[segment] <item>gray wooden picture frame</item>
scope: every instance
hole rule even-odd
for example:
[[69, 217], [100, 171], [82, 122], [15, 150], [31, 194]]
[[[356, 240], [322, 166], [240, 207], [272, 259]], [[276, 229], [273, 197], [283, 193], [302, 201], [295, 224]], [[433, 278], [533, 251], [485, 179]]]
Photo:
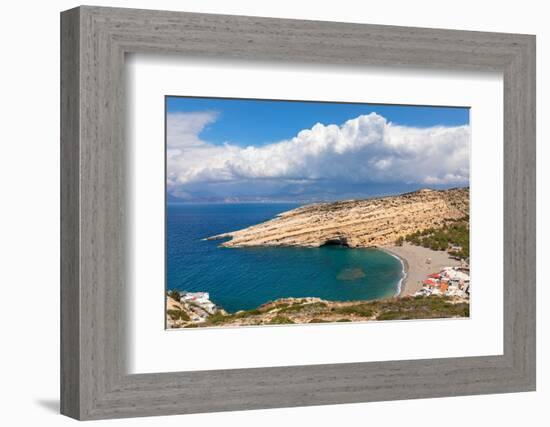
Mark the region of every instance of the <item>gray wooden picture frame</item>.
[[[221, 411], [527, 391], [535, 389], [535, 36], [525, 35], [371, 25], [82, 6], [61, 13], [61, 413], [81, 420]], [[186, 56], [284, 61], [352, 66], [375, 65], [462, 70], [486, 70], [504, 73], [504, 355], [454, 358], [128, 375], [125, 369], [126, 328], [125, 321], [126, 241], [126, 176], [124, 60], [127, 53], [173, 54]]]

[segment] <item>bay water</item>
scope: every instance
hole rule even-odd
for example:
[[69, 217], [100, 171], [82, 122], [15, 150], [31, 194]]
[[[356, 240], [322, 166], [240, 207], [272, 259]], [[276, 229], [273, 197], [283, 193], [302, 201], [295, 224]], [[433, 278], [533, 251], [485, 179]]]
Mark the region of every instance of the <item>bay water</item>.
[[403, 267], [400, 260], [383, 251], [375, 249], [359, 249], [336, 246], [324, 246], [317, 248], [260, 247], [256, 248], [219, 248], [220, 241], [205, 241], [206, 237], [237, 230], [274, 218], [277, 214], [300, 206], [292, 203], [252, 203], [200, 204], [168, 203], [166, 213], [166, 289], [171, 290], [209, 292], [212, 301], [229, 312], [253, 309], [267, 302], [286, 297], [316, 297], [333, 301], [369, 300], [396, 295], [403, 275]]

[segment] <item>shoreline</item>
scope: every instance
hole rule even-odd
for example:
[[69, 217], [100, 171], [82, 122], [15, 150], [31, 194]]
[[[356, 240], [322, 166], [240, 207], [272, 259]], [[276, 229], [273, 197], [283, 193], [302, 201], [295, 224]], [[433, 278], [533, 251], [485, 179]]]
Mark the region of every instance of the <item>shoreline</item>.
[[[445, 267], [461, 266], [460, 261], [453, 259], [444, 251], [435, 251], [431, 249], [413, 245], [404, 241], [403, 246], [389, 245], [377, 248], [397, 258], [401, 261], [405, 271], [405, 275], [401, 281], [399, 293], [394, 296], [403, 297], [412, 294], [422, 288], [422, 282], [429, 274], [440, 271]], [[427, 260], [431, 261], [428, 264]]]
[[406, 258], [404, 258], [395, 253], [391, 250], [385, 247], [380, 247], [382, 248], [377, 248], [380, 250], [399, 260], [401, 264], [402, 268], [402, 277], [397, 285], [397, 291], [393, 297], [400, 297], [404, 296], [403, 291], [406, 285], [409, 272], [409, 266]]

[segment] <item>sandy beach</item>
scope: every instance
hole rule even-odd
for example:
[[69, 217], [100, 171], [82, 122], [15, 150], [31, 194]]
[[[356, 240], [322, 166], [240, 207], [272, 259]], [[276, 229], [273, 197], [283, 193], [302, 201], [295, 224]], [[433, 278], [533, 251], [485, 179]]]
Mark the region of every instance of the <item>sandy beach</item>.
[[401, 287], [401, 296], [412, 294], [422, 288], [422, 282], [428, 274], [438, 272], [445, 267], [454, 266], [460, 266], [460, 261], [450, 258], [446, 252], [442, 251], [434, 251], [430, 249], [419, 246], [412, 245], [405, 242], [402, 246], [385, 246], [380, 248], [401, 258], [404, 263], [406, 275]]

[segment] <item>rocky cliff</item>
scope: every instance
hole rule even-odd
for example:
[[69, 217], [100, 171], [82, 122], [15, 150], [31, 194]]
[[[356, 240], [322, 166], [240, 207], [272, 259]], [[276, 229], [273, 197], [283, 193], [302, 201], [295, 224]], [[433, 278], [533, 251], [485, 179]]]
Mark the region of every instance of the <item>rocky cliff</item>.
[[417, 231], [429, 228], [438, 228], [448, 223], [469, 216], [469, 188], [457, 188], [441, 191], [425, 189], [400, 195], [360, 200], [353, 200], [307, 205], [281, 214], [269, 221], [240, 230], [210, 237], [207, 239], [232, 239], [220, 245], [226, 247], [279, 246], [319, 247], [323, 245], [334, 244], [352, 247], [372, 247], [392, 244], [399, 238]]

